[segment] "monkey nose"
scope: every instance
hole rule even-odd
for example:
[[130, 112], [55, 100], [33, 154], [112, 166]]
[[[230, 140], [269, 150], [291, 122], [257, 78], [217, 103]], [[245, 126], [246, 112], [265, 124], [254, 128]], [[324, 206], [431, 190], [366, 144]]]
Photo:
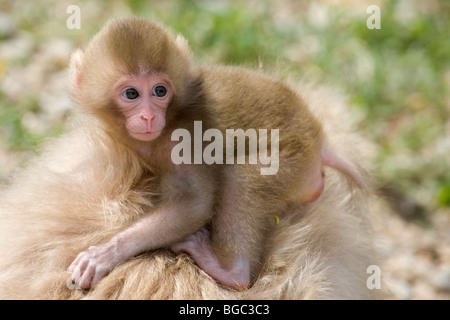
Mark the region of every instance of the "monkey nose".
[[141, 120], [143, 120], [149, 123], [154, 117], [154, 115], [152, 114], [140, 114], [140, 116], [139, 116]]
[[147, 132], [151, 131], [151, 126], [152, 120], [154, 117], [154, 115], [152, 114], [140, 114], [139, 118], [145, 122], [146, 130]]

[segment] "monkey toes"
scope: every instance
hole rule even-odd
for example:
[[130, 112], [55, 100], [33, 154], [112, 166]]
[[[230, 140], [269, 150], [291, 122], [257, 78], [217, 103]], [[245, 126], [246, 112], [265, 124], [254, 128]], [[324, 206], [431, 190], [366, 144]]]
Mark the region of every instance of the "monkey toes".
[[250, 282], [250, 272], [249, 261], [242, 257], [231, 257], [232, 261], [225, 264], [229, 267], [224, 267], [222, 263], [218, 258], [211, 245], [210, 234], [207, 229], [202, 229], [190, 236], [183, 241], [172, 246], [171, 249], [174, 253], [186, 252], [191, 256], [199, 267], [215, 280], [224, 285], [238, 290], [242, 290], [247, 288]]

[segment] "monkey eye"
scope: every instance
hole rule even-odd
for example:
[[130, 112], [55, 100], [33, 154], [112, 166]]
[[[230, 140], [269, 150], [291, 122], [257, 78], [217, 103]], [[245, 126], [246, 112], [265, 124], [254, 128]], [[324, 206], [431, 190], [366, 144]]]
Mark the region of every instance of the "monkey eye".
[[122, 96], [126, 98], [126, 99], [133, 100], [139, 97], [139, 94], [137, 90], [133, 88], [130, 88], [126, 90], [122, 93]]
[[159, 86], [155, 87], [152, 94], [155, 96], [159, 97], [163, 97], [167, 94], [167, 90], [166, 87], [162, 86]]

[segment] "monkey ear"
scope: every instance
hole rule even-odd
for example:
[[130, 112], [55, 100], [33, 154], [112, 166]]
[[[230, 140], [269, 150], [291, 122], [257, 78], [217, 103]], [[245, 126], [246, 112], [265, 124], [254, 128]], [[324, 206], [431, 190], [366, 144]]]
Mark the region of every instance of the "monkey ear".
[[189, 44], [186, 38], [185, 38], [181, 35], [177, 35], [175, 41], [176, 44], [180, 50], [184, 53], [189, 56], [191, 56], [191, 52], [190, 49]]
[[70, 65], [70, 69], [71, 85], [73, 90], [76, 91], [79, 89], [80, 85], [80, 75], [83, 64], [84, 58], [84, 54], [82, 50], [78, 48], [78, 50], [74, 52], [71, 56]]
[[192, 70], [192, 63], [193, 55], [190, 48], [189, 44], [186, 38], [185, 38], [180, 34], [176, 36], [175, 43], [176, 45], [180, 50], [183, 54], [186, 60], [189, 63], [187, 72], [191, 72]]

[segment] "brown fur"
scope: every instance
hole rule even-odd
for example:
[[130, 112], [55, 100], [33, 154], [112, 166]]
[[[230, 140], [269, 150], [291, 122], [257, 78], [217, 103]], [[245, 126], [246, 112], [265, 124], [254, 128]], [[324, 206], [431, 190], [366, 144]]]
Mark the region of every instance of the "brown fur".
[[[279, 169], [276, 175], [261, 175], [260, 169], [262, 165], [236, 165], [230, 168], [225, 178], [232, 180], [227, 188], [236, 190], [233, 200], [225, 199], [221, 201], [218, 218], [213, 221], [212, 239], [216, 252], [226, 251], [221, 255], [240, 254], [250, 258], [251, 273], [254, 277], [261, 268], [265, 240], [274, 226], [274, 215], [283, 216], [289, 205], [301, 203], [295, 198], [303, 192], [302, 188], [309, 188], [302, 178], [307, 176], [311, 163], [320, 162], [319, 150], [323, 143], [323, 135], [321, 126], [298, 95], [281, 81], [276, 81], [260, 72], [253, 71], [238, 67], [213, 66], [203, 68], [202, 76], [208, 108], [213, 111], [212, 127], [221, 129], [225, 135], [225, 129], [279, 129]], [[229, 222], [229, 211], [222, 219], [220, 211], [233, 204], [232, 211], [238, 212], [238, 221]]]
[[[130, 224], [142, 213], [141, 204], [150, 206], [147, 196], [148, 190], [127, 190], [129, 175], [117, 177], [116, 167], [129, 169], [128, 173], [141, 170], [140, 165], [132, 166], [122, 157], [106, 157], [121, 150], [104, 136], [87, 131], [81, 135], [76, 131], [58, 140], [49, 147], [50, 154], [45, 153], [2, 194], [0, 205], [2, 220], [0, 227], [0, 271], [0, 297], [7, 299], [77, 299], [82, 298], [105, 299], [220, 299], [248, 298], [281, 299], [372, 298], [378, 293], [366, 288], [366, 267], [375, 263], [367, 203], [371, 189], [361, 190], [349, 185], [346, 178], [331, 169], [327, 171], [326, 188], [321, 197], [305, 211], [299, 210], [272, 227], [274, 231], [269, 243], [268, 258], [259, 278], [249, 290], [239, 293], [220, 286], [203, 272], [186, 255], [177, 256], [163, 249], [138, 256], [115, 269], [91, 291], [69, 290], [66, 286], [67, 274], [65, 270], [77, 253], [93, 243], [106, 240], [123, 227]], [[362, 167], [365, 159], [359, 150], [365, 150], [366, 142], [347, 128], [352, 125], [346, 115], [347, 111], [338, 98], [324, 89], [307, 86], [299, 91], [309, 94], [305, 98], [314, 113], [322, 120], [331, 146], [336, 146], [350, 162]], [[79, 164], [92, 157], [101, 161], [87, 172]], [[101, 138], [105, 145], [101, 148], [88, 143], [93, 138]], [[106, 174], [104, 169], [106, 158], [114, 160]]]
[[[74, 125], [75, 129], [48, 146], [45, 152], [2, 193], [0, 201], [0, 212], [2, 223], [0, 227], [0, 272], [0, 298], [37, 298], [60, 299], [99, 298], [103, 299], [190, 298], [254, 298], [277, 299], [326, 298], [370, 298], [374, 293], [366, 288], [366, 268], [373, 263], [370, 229], [366, 214], [366, 201], [371, 189], [357, 189], [342, 175], [331, 170], [326, 171], [326, 188], [319, 200], [307, 207], [295, 205], [288, 201], [277, 202], [279, 195], [287, 193], [277, 186], [295, 186], [296, 179], [301, 176], [301, 170], [282, 172], [276, 179], [256, 176], [255, 169], [236, 166], [241, 186], [261, 193], [267, 182], [275, 183], [271, 199], [263, 203], [274, 207], [266, 208], [258, 201], [247, 196], [240, 200], [240, 205], [247, 203], [251, 217], [256, 217], [259, 209], [272, 213], [286, 211], [279, 224], [268, 221], [269, 215], [263, 220], [261, 229], [267, 229], [269, 238], [264, 252], [265, 260], [258, 278], [249, 290], [238, 292], [222, 287], [195, 266], [192, 260], [183, 255], [177, 256], [165, 250], [158, 250], [140, 255], [118, 266], [90, 291], [70, 290], [65, 286], [68, 275], [65, 271], [77, 254], [91, 245], [105, 242], [120, 231], [128, 227], [157, 205], [160, 189], [157, 175], [152, 174], [153, 168], [135, 154], [129, 143], [118, 143], [122, 138], [107, 126], [112, 122], [108, 112], [108, 106], [101, 102], [107, 91], [88, 92], [88, 96], [77, 97], [82, 105], [95, 112], [100, 118], [86, 114]], [[337, 116], [330, 113], [338, 108], [335, 97], [326, 102], [323, 90], [295, 88], [305, 97], [306, 104], [282, 84], [251, 72], [233, 68], [201, 69], [197, 72], [210, 86], [205, 89], [209, 105], [218, 116], [212, 126], [234, 128], [275, 128], [279, 125], [293, 131], [289, 138], [311, 131], [307, 125], [312, 124], [313, 135], [322, 136], [320, 127], [309, 114], [307, 104], [323, 124], [330, 149], [334, 149], [362, 174], [363, 160], [351, 153], [364, 148], [364, 141], [344, 128], [345, 110]], [[269, 121], [255, 125], [246, 114], [252, 111], [229, 108], [239, 106], [242, 100], [234, 102], [219, 100], [225, 97], [243, 96], [235, 91], [227, 92], [226, 72], [231, 72], [230, 80], [234, 82], [230, 88], [260, 88], [261, 92], [281, 92], [274, 101], [257, 101], [254, 94], [247, 104]], [[115, 57], [102, 56], [102, 60], [87, 62], [78, 82], [79, 88], [90, 88], [96, 75], [85, 76], [90, 69], [88, 64], [102, 61], [105, 74], [112, 71], [106, 67]], [[295, 144], [300, 140], [280, 140], [280, 151], [291, 144], [291, 150], [307, 150], [315, 146]], [[106, 91], [116, 75], [110, 72], [110, 76], [97, 79]], [[276, 113], [260, 108], [261, 104], [281, 106]], [[183, 87], [177, 87], [181, 101], [190, 105]], [[186, 80], [172, 70], [175, 85]], [[93, 46], [86, 50], [95, 56], [99, 48]], [[225, 104], [230, 106], [223, 114], [218, 108]], [[254, 238], [259, 241], [258, 231], [248, 237]], [[186, 62], [187, 53], [177, 57]], [[320, 146], [321, 138], [316, 138], [314, 143]], [[306, 121], [301, 122], [301, 114], [306, 115]], [[299, 102], [296, 106], [291, 104], [292, 99]], [[286, 119], [291, 119], [293, 123], [285, 124]], [[290, 157], [286, 153], [281, 161]], [[174, 106], [181, 106], [180, 99]]]

